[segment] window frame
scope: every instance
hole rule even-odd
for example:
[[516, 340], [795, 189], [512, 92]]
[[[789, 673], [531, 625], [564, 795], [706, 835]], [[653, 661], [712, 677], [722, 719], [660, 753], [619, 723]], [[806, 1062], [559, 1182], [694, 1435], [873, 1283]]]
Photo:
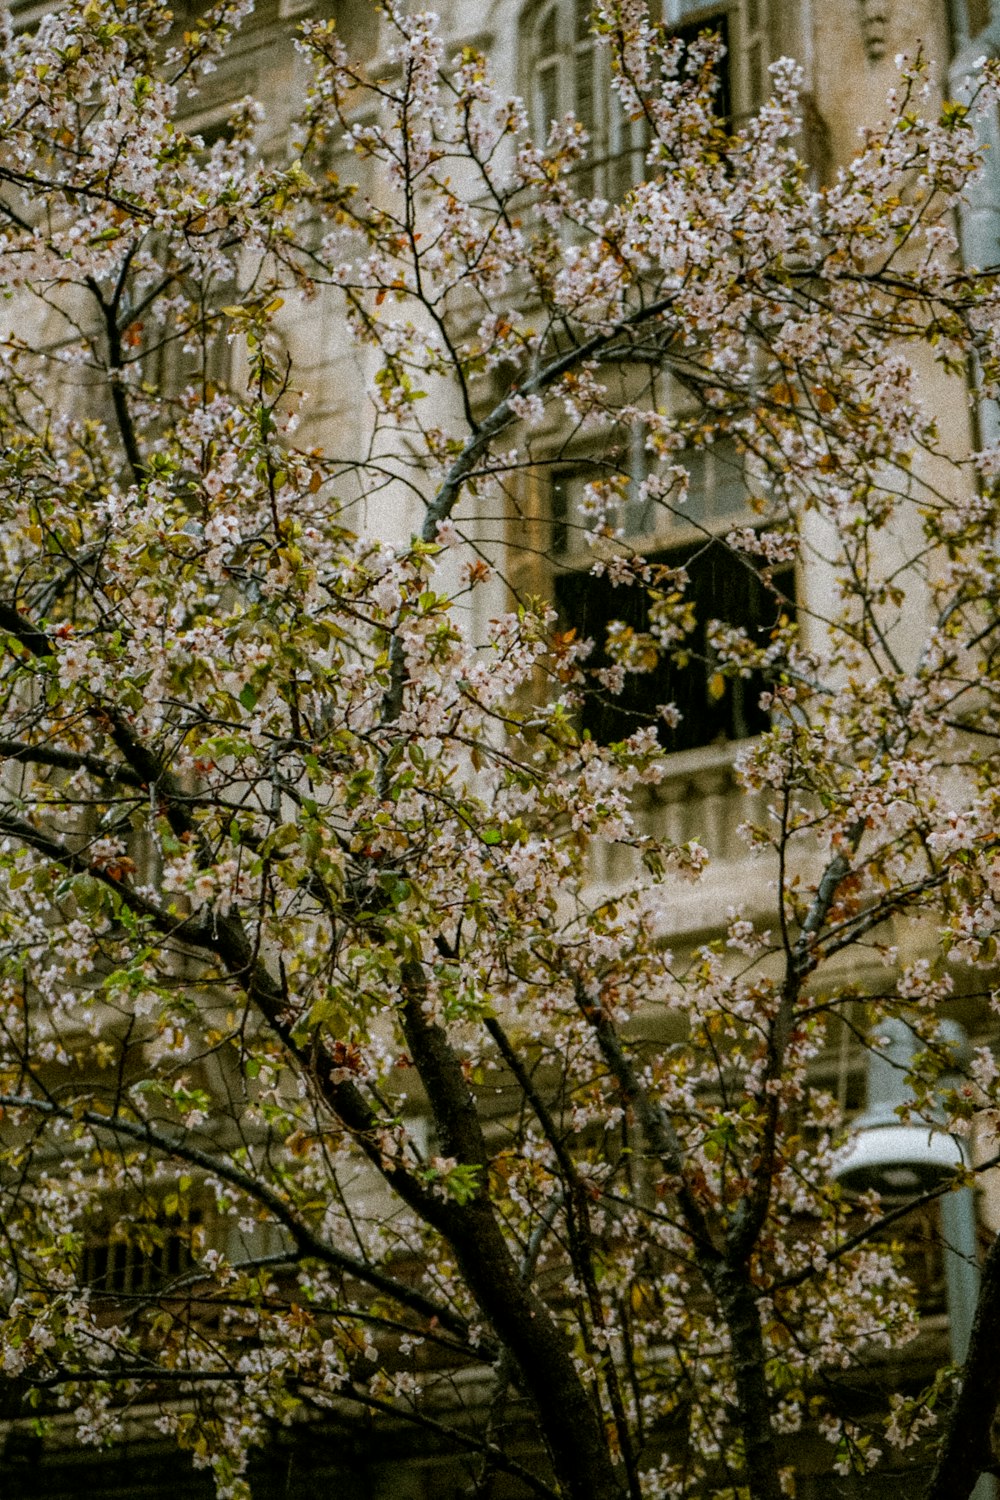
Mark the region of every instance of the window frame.
[[[987, 148], [982, 172], [967, 185], [957, 218], [962, 264], [985, 266], [995, 264], [1000, 257], [1000, 111], [995, 107], [986, 113], [977, 115], [973, 122], [978, 143]], [[969, 0], [949, 0], [948, 16], [952, 54], [948, 71], [948, 91], [951, 98], [965, 103], [971, 95], [974, 76], [973, 64], [982, 55], [1000, 56], [1000, 0], [993, 0], [983, 24], [974, 30], [970, 28]], [[990, 398], [979, 398], [975, 410], [979, 430], [977, 442], [983, 446], [1000, 441], [1000, 403]], [[973, 370], [974, 383], [979, 385], [980, 377], [978, 370]]]
[[111, 1204], [84, 1235], [76, 1274], [79, 1284], [104, 1303], [124, 1303], [170, 1297], [172, 1289], [180, 1285], [197, 1270], [199, 1249], [204, 1237], [205, 1217], [200, 1207], [190, 1206], [168, 1213], [164, 1204], [154, 1205], [140, 1201], [124, 1204], [116, 1213]]
[[[547, 140], [552, 121], [573, 112], [590, 134], [590, 154], [577, 173], [585, 195], [615, 199], [644, 176], [648, 137], [644, 121], [627, 121], [610, 86], [610, 62], [606, 50], [581, 22], [591, 9], [590, 0], [531, 0], [521, 13], [519, 63], [531, 128], [538, 142]], [[690, 37], [720, 21], [726, 45], [722, 94], [727, 106], [723, 112], [731, 125], [742, 121], [768, 97], [771, 54], [769, 0], [701, 0], [693, 5], [683, 0], [661, 0], [661, 20], [668, 32], [678, 32]], [[588, 71], [581, 63], [585, 57], [589, 65], [588, 91], [595, 106], [606, 101], [602, 118], [581, 108], [581, 80]], [[551, 75], [553, 85], [544, 91], [538, 86], [541, 73]]]
[[[546, 143], [553, 123], [572, 113], [589, 133], [587, 157], [574, 174], [574, 185], [584, 196], [616, 199], [642, 179], [647, 144], [644, 120], [627, 120], [611, 85], [610, 61], [607, 50], [589, 29], [590, 0], [533, 0], [522, 13], [520, 32], [520, 67], [531, 130], [539, 144]], [[538, 77], [544, 72], [553, 78], [552, 92], [543, 94]], [[585, 80], [590, 104], [581, 102], [581, 83]], [[551, 22], [552, 44], [542, 37]]]
[[[724, 677], [724, 690], [716, 696], [709, 687], [716, 674], [705, 637], [710, 618], [754, 633], [777, 627], [782, 614], [794, 615], [802, 590], [796, 563], [766, 564], [726, 548], [725, 537], [733, 529], [762, 524], [752, 505], [755, 474], [751, 456], [739, 455], [743, 476], [744, 503], [700, 512], [690, 490], [687, 515], [660, 508], [663, 523], [652, 530], [608, 538], [589, 545], [560, 545], [558, 528], [573, 525], [554, 503], [561, 474], [598, 478], [602, 473], [633, 477], [645, 454], [639, 433], [626, 453], [595, 449], [561, 452], [541, 468], [542, 531], [550, 569], [549, 589], [564, 626], [595, 642], [587, 667], [601, 669], [611, 664], [601, 632], [617, 617], [639, 632], [645, 630], [645, 602], [624, 595], [621, 614], [599, 606], [591, 628], [585, 609], [572, 609], [572, 594], [586, 594], [593, 562], [637, 555], [667, 567], [692, 565], [690, 598], [698, 600], [695, 626], [689, 638], [693, 658], [685, 665], [674, 665], [668, 651], [650, 674], [637, 674], [619, 709], [611, 696], [602, 707], [581, 710], [582, 726], [604, 742], [625, 737], [625, 721], [642, 711], [629, 706], [628, 699], [643, 696], [643, 684], [657, 681], [656, 702], [674, 699], [665, 682], [678, 673], [677, 684], [683, 717], [679, 726], [659, 725], [655, 715], [640, 719], [631, 728], [654, 723], [667, 753], [682, 754], [755, 737], [767, 727], [767, 716], [756, 705], [767, 684], [757, 671], [749, 679]], [[746, 609], [729, 603], [719, 594], [707, 600], [708, 577], [725, 568], [723, 557], [729, 556]], [[711, 462], [724, 442], [729, 449], [731, 438], [678, 451], [676, 461], [686, 465], [692, 453]], [[694, 709], [704, 684], [704, 731], [696, 728]], [[774, 625], [768, 623], [766, 601], [770, 588], [764, 573], [774, 585]], [[762, 576], [759, 586], [741, 575], [747, 568]], [[604, 579], [593, 579], [595, 594], [611, 587]]]

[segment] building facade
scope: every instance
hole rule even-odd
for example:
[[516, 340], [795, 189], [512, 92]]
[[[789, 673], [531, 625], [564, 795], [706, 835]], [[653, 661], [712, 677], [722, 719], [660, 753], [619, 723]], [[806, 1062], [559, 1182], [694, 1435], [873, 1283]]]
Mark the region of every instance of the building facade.
[[[555, 423], [536, 434], [531, 460], [505, 490], [506, 514], [487, 517], [477, 541], [496, 572], [469, 604], [484, 634], [491, 618], [530, 596], [551, 598], [567, 636], [603, 638], [621, 611], [614, 589], [590, 571], [585, 490], [596, 474], [617, 485], [616, 525], [629, 546], [664, 568], [689, 568], [696, 612], [762, 636], [798, 613], [805, 640], [830, 577], [792, 563], [772, 573], [767, 589], [711, 540], [752, 519], [753, 474], [736, 446], [724, 440], [688, 453], [690, 485], [687, 521], [643, 506], [643, 447], [574, 433]], [[725, 47], [715, 63], [718, 116], [738, 126], [767, 101], [773, 61], [791, 55], [803, 70], [803, 149], [817, 183], [832, 182], [867, 126], [877, 123], [897, 74], [896, 55], [922, 49], [934, 60], [942, 88], [960, 98], [974, 58], [1000, 49], [1000, 5], [984, 0], [730, 0], [706, 4], [664, 0], [664, 20], [691, 46], [705, 29], [719, 35]], [[773, 894], [750, 861], [738, 827], [759, 817], [765, 798], [741, 789], [736, 770], [737, 751], [767, 727], [760, 676], [722, 680], [702, 628], [688, 664], [663, 666], [654, 682], [641, 677], [632, 696], [588, 700], [581, 709], [584, 728], [600, 743], [623, 738], [642, 722], [644, 698], [673, 699], [681, 716], [660, 731], [669, 756], [662, 780], [641, 792], [647, 826], [676, 846], [701, 841], [714, 853], [708, 874], [673, 901], [667, 938], [680, 953], [691, 954], [718, 937], [721, 917], [738, 891], [742, 916], [764, 924], [773, 910]], [[488, 12], [463, 0], [441, 0], [441, 27], [451, 52], [474, 47], [487, 53], [503, 90], [523, 97], [535, 133], [572, 111], [591, 139], [580, 190], [613, 200], [639, 180], [645, 168], [643, 123], [626, 117], [611, 88], [606, 54], [592, 34], [588, 0], [497, 0]], [[265, 149], [280, 158], [305, 85], [304, 64], [291, 42], [301, 19], [333, 19], [347, 48], [377, 72], [387, 47], [387, 22], [366, 0], [263, 0], [188, 105], [182, 123], [211, 149], [236, 99], [251, 94], [266, 107]], [[420, 1500], [464, 1492], [465, 1478], [427, 1437], [390, 1424], [376, 1433], [344, 1406], [323, 1429], [323, 1441], [277, 1438], [251, 1471], [255, 1497], [293, 1500], [324, 1486], [353, 1500]], [[204, 1476], [178, 1469], [140, 1410], [127, 1431], [123, 1457], [83, 1456], [59, 1424], [42, 1440], [14, 1414], [4, 1428], [0, 1483], [12, 1500], [91, 1493], [95, 1498], [209, 1494]], [[370, 439], [373, 359], [349, 334], [339, 302], [326, 295], [283, 312], [282, 328], [299, 380], [308, 387], [297, 442], [347, 457]], [[97, 1236], [86, 1248], [81, 1273], [90, 1285], [114, 1296], [137, 1297], [190, 1270], [190, 1218], [184, 1235], [162, 1237], [152, 1250]], [[971, 406], [928, 358], [923, 376], [945, 448], [964, 454], [991, 436], [992, 406]], [[958, 230], [967, 263], [994, 264], [1000, 244], [1000, 140], [972, 191]], [[845, 1024], [816, 1064], [841, 1107], [854, 1110], [864, 1103], [864, 1054]], [[934, 1370], [947, 1324], [932, 1229], [925, 1237], [928, 1298], [924, 1332], [901, 1379], [911, 1384]], [[830, 1477], [819, 1442], [803, 1439], [797, 1457], [800, 1500], [875, 1492], [860, 1480]], [[358, 504], [361, 525], [402, 543], [422, 524], [419, 506], [399, 493], [377, 517]], [[594, 891], [613, 893], [627, 871], [611, 843], [591, 871]], [[282, 1240], [241, 1226], [220, 1249], [281, 1254]], [[914, 605], [912, 639], [902, 624], [894, 644], [902, 657], [920, 646], [923, 619]], [[1000, 1227], [1000, 1191], [980, 1194], [980, 1218], [989, 1231]], [[50, 6], [13, 4], [15, 26], [31, 27]], [[869, 976], [854, 956], [844, 962], [844, 985], [864, 988]], [[977, 1036], [983, 1029], [982, 1005], [972, 997], [959, 1017]], [[890, 1475], [878, 1494], [903, 1494], [913, 1480]], [[639, 634], [649, 622], [639, 605], [622, 623]], [[218, 346], [219, 369], [243, 357], [222, 342]], [[165, 342], [154, 354], [165, 370], [177, 351]], [[622, 399], [646, 400], [646, 393], [626, 388]]]

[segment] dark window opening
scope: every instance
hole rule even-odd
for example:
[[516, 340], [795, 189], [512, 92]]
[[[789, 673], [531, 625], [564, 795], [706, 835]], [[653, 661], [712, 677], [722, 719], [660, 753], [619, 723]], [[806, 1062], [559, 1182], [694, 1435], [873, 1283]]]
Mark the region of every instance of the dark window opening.
[[718, 36], [722, 46], [722, 53], [716, 58], [712, 71], [712, 75], [717, 84], [713, 99], [713, 110], [720, 122], [727, 124], [732, 120], [732, 92], [728, 17], [724, 12], [692, 23], [671, 27], [671, 35], [680, 39], [684, 45], [679, 72], [681, 78], [694, 80], [697, 76], [697, 71], [689, 58], [688, 50], [705, 32]]
[[[645, 725], [655, 724], [663, 747], [674, 752], [757, 735], [768, 729], [769, 717], [758, 701], [769, 684], [758, 670], [746, 678], [721, 677], [706, 638], [709, 620], [745, 628], [757, 644], [766, 644], [781, 617], [793, 613], [795, 577], [791, 567], [774, 570], [769, 588], [749, 557], [734, 553], [718, 539], [651, 555], [649, 561], [687, 569], [690, 581], [686, 596], [694, 608], [695, 626], [679, 645], [689, 656], [685, 663], [677, 662], [665, 651], [652, 672], [627, 673], [621, 694], [613, 695], [595, 681], [589, 682], [581, 712], [582, 728], [601, 744], [621, 740]], [[590, 672], [612, 665], [606, 645], [609, 623], [619, 621], [638, 632], [648, 629], [649, 603], [645, 589], [634, 586], [613, 587], [607, 578], [580, 571], [563, 573], [555, 579], [556, 602], [565, 628], [594, 641], [594, 649], [586, 664]], [[659, 707], [672, 702], [681, 718], [672, 726], [659, 717]]]

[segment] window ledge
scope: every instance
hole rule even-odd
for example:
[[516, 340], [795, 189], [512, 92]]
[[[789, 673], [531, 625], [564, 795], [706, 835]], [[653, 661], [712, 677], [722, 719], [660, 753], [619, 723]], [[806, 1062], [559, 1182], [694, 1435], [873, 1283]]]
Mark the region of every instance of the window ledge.
[[655, 803], [672, 803], [692, 795], [701, 796], [729, 792], [743, 793], [735, 773], [735, 762], [740, 752], [755, 742], [753, 737], [669, 753], [665, 759], [665, 773], [662, 780], [650, 788], [651, 801]]

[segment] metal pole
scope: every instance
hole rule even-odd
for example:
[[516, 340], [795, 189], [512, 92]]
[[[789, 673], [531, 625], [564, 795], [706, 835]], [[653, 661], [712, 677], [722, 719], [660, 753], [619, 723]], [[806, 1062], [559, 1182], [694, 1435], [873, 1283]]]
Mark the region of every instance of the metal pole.
[[[972, 1189], [965, 1187], [946, 1194], [939, 1200], [951, 1355], [955, 1366], [962, 1366], [966, 1361], [980, 1284], [976, 1227], [976, 1207]], [[996, 1482], [991, 1475], [981, 1475], [969, 1500], [997, 1500]]]

